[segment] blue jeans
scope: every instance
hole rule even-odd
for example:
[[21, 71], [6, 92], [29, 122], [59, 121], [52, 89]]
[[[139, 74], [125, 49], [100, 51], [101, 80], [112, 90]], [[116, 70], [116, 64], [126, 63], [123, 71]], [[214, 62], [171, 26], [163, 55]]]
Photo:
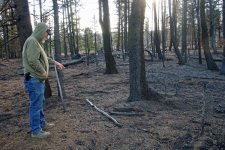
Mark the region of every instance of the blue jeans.
[[41, 131], [43, 126], [46, 124], [46, 121], [45, 121], [43, 109], [45, 101], [44, 93], [45, 89], [45, 85], [44, 82], [41, 81], [36, 78], [32, 77], [29, 81], [24, 80], [24, 84], [27, 92], [28, 92], [29, 96], [29, 121], [32, 133], [35, 134]]

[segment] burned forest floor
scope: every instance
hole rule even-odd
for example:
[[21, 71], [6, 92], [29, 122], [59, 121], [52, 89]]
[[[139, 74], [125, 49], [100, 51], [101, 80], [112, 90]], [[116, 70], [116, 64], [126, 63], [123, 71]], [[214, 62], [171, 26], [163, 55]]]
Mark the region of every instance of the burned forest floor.
[[[66, 95], [62, 104], [58, 95], [56, 78], [54, 69], [50, 69], [49, 79], [52, 91], [52, 97], [46, 99], [45, 110], [46, 119], [50, 122], [54, 122], [55, 126], [46, 130], [51, 131], [51, 136], [45, 139], [36, 139], [30, 137], [30, 132], [28, 116], [28, 108], [29, 104], [28, 97], [23, 84], [23, 75], [21, 75], [22, 66], [20, 59], [8, 60], [0, 60], [0, 146], [2, 150], [176, 150], [208, 149], [217, 150], [225, 149], [225, 76], [216, 71], [209, 71], [206, 66], [205, 61], [200, 65], [195, 57], [189, 57], [187, 65], [178, 65], [176, 56], [170, 55], [166, 59], [164, 68], [162, 62], [158, 60], [146, 61], [146, 75], [149, 87], [163, 96], [158, 100], [144, 100], [132, 102], [127, 102], [129, 95], [129, 67], [128, 60], [116, 57], [116, 66], [119, 73], [110, 75], [104, 74], [105, 70], [105, 64], [103, 59], [99, 60], [97, 64], [91, 61], [88, 66], [85, 62], [69, 65], [63, 70], [64, 88]], [[97, 107], [105, 112], [115, 119], [121, 126], [119, 126], [107, 117], [98, 111], [87, 102], [87, 99]], [[64, 113], [63, 106], [65, 106], [66, 110]], [[220, 68], [221, 62], [217, 62]]]

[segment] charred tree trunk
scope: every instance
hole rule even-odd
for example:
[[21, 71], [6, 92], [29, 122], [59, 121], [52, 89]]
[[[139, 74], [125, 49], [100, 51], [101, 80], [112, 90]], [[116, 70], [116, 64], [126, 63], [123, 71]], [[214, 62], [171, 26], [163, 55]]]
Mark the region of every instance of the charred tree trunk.
[[[59, 26], [58, 8], [58, 4], [57, 0], [53, 0], [53, 4], [54, 16], [54, 38], [55, 54], [55, 59], [59, 62], [61, 62], [61, 50], [60, 41]], [[62, 94], [64, 98], [66, 96], [65, 93], [64, 87], [63, 74], [61, 70], [57, 70], [58, 75], [60, 84], [61, 86]]]
[[200, 16], [200, 0], [197, 0], [197, 4], [196, 8], [197, 18], [198, 30], [197, 34], [198, 44], [198, 48], [199, 60], [199, 64], [202, 64], [202, 59], [201, 44], [201, 23], [200, 19], [201, 21]]
[[172, 24], [172, 28], [171, 29], [173, 30], [171, 30], [173, 38], [172, 37], [172, 41], [174, 48], [175, 52], [178, 58], [178, 64], [182, 65], [186, 63], [184, 61], [182, 57], [182, 56], [178, 47], [177, 32], [177, 11], [176, 7], [177, 9], [177, 4], [176, 0], [173, 0], [173, 8], [172, 21], [171, 19]]
[[118, 33], [117, 38], [117, 43], [116, 48], [118, 52], [120, 49], [120, 44], [121, 38], [120, 40], [121, 35], [120, 37], [121, 33], [121, 29], [120, 31], [121, 27], [121, 4], [120, 0], [118, 0], [118, 24], [117, 35]]
[[14, 0], [15, 4], [16, 17], [17, 27], [18, 34], [20, 41], [21, 51], [21, 55], [22, 53], [22, 48], [25, 41], [31, 34], [32, 32], [32, 27], [31, 22], [29, 9], [28, 0]]
[[[128, 9], [129, 7], [128, 6], [129, 4], [127, 0], [124, 0], [124, 4], [125, 2], [124, 7], [124, 41], [123, 39], [124, 43], [124, 49], [126, 53], [127, 51], [127, 26], [128, 14], [129, 10]], [[125, 59], [125, 56], [122, 57]]]
[[155, 1], [153, 2], [154, 16], [155, 29], [154, 34], [154, 42], [156, 47], [156, 51], [158, 55], [158, 57], [159, 59], [163, 59], [162, 53], [160, 47], [160, 41], [158, 31], [158, 25], [157, 21], [158, 23], [156, 8], [156, 2]]
[[183, 5], [182, 20], [182, 54], [184, 62], [187, 62], [187, 0], [183, 0]]
[[63, 11], [62, 9], [63, 13], [62, 11], [63, 15], [63, 28], [62, 26], [63, 30], [63, 41], [64, 55], [67, 59], [68, 56], [68, 52], [66, 40], [66, 32], [65, 25], [66, 27], [65, 20], [65, 13], [66, 9], [65, 5], [65, 1], [63, 0]]
[[[223, 43], [223, 58], [221, 70], [221, 73], [225, 75], [225, 46]], [[225, 29], [225, 0], [223, 0], [223, 10], [222, 8], [223, 14], [223, 29]], [[223, 30], [223, 41], [225, 41], [225, 30]]]
[[[102, 30], [103, 38], [103, 44], [105, 56], [106, 66], [106, 70], [105, 74], [117, 74], [118, 72], [116, 68], [116, 63], [112, 54], [111, 38], [110, 29], [109, 9], [108, 4], [108, 0], [99, 0], [99, 19]], [[103, 8], [103, 12], [102, 10]], [[103, 17], [102, 15], [103, 13]]]
[[200, 10], [201, 21], [202, 35], [202, 45], [204, 50], [205, 60], [206, 58], [207, 68], [210, 70], [218, 70], [218, 68], [215, 62], [214, 61], [210, 51], [209, 44], [209, 40], [208, 31], [206, 23], [205, 10], [205, 0], [201, 0], [200, 7], [201, 5]]
[[145, 99], [156, 98], [157, 93], [156, 93], [152, 90], [148, 88], [148, 84], [147, 84], [145, 68], [144, 55], [144, 45], [143, 38], [144, 32], [143, 34], [144, 24], [144, 16], [145, 12], [146, 2], [145, 0], [133, 0], [131, 14], [129, 22], [128, 42], [129, 56], [129, 60], [130, 80], [130, 95], [128, 99], [128, 101], [138, 101], [142, 99]]
[[216, 22], [215, 9], [215, 5], [214, 0], [210, 0], [209, 4], [210, 2], [210, 40], [211, 48], [213, 49], [213, 53], [217, 54], [215, 53], [217, 53], [216, 43], [215, 45], [216, 41], [216, 33], [215, 35], [216, 27]]

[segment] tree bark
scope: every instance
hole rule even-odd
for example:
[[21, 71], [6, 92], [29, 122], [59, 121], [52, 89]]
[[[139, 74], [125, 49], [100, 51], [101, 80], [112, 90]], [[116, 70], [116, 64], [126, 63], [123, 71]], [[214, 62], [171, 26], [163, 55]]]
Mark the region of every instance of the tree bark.
[[[225, 46], [223, 43], [223, 57], [222, 66], [220, 72], [225, 75]], [[223, 5], [222, 9], [223, 15], [223, 29], [225, 29], [225, 0], [223, 0]], [[225, 39], [225, 30], [223, 30], [223, 42]]]
[[183, 7], [182, 11], [183, 9], [182, 16], [182, 53], [183, 59], [186, 63], [187, 61], [187, 0], [183, 0]]
[[129, 67], [130, 75], [129, 73], [130, 87], [130, 94], [128, 100], [129, 101], [138, 101], [142, 99], [146, 99], [155, 98], [155, 92], [152, 90], [148, 88], [148, 85], [146, 79], [145, 65], [144, 58], [144, 46], [143, 39], [144, 19], [145, 9], [146, 5], [146, 1], [144, 0], [133, 0], [131, 14], [129, 22], [128, 42], [129, 56]]
[[170, 25], [171, 41], [172, 42], [175, 52], [176, 56], [177, 54], [178, 60], [178, 64], [183, 65], [185, 62], [183, 60], [177, 44], [177, 32], [176, 25], [177, 27], [176, 15], [177, 17], [176, 8], [176, 2], [177, 1], [173, 0], [173, 12], [171, 12], [171, 0], [169, 0], [169, 7], [170, 21]]
[[197, 17], [198, 31], [197, 35], [198, 43], [198, 48], [199, 60], [199, 64], [202, 64], [202, 59], [201, 44], [201, 25], [200, 16], [201, 18], [199, 11], [200, 13], [200, 0], [197, 0], [197, 5], [196, 9]]
[[160, 40], [158, 30], [158, 22], [156, 8], [156, 3], [154, 0], [153, 4], [154, 14], [154, 22], [155, 26], [154, 37], [154, 42], [156, 47], [156, 51], [158, 55], [159, 60], [160, 59], [163, 59], [162, 53], [160, 47]]
[[[125, 2], [124, 7], [124, 41], [123, 39], [124, 43], [124, 49], [126, 53], [127, 51], [127, 25], [128, 15], [129, 9], [128, 11], [129, 6], [128, 8], [129, 3], [128, 0], [124, 0], [124, 4]], [[125, 59], [125, 56], [122, 57]]]
[[206, 59], [207, 67], [210, 70], [218, 70], [218, 68], [216, 64], [213, 60], [213, 58], [211, 54], [209, 46], [209, 42], [208, 31], [206, 23], [205, 10], [205, 0], [201, 0], [200, 7], [201, 5], [200, 10], [201, 21], [202, 33], [202, 45], [204, 50], [204, 54]]
[[14, 0], [15, 4], [16, 18], [17, 25], [17, 29], [20, 41], [21, 53], [20, 53], [22, 56], [22, 48], [25, 41], [32, 33], [32, 27], [31, 22], [29, 9], [28, 0]]
[[[109, 11], [108, 0], [99, 0], [99, 19], [102, 30], [103, 38], [103, 44], [105, 56], [106, 65], [106, 69], [105, 74], [117, 74], [118, 72], [116, 68], [116, 63], [112, 54], [111, 33], [110, 35], [110, 26]], [[102, 10], [103, 7], [103, 11]], [[103, 12], [103, 16], [102, 15]]]
[[[55, 57], [56, 61], [61, 62], [61, 51], [60, 40], [59, 27], [59, 23], [58, 8], [58, 4], [57, 0], [53, 0], [53, 4], [54, 16], [54, 43], [55, 53]], [[57, 91], [61, 90], [62, 92], [63, 97], [66, 97], [64, 87], [63, 75], [62, 70], [57, 70], [58, 75], [60, 84], [62, 88]]]
[[216, 21], [215, 17], [216, 19], [215, 12], [215, 7], [214, 0], [210, 0], [209, 4], [210, 2], [210, 34], [211, 48], [213, 49], [213, 53], [215, 53], [216, 55], [217, 51], [216, 44], [215, 44], [216, 42], [215, 28], [216, 29], [215, 19]]

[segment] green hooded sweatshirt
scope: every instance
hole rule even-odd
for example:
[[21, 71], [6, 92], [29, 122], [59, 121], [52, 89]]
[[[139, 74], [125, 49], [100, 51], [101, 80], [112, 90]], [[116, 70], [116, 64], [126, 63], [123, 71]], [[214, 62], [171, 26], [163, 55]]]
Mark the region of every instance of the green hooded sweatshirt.
[[[52, 62], [53, 61], [49, 58], [47, 56], [44, 50], [42, 43], [42, 38], [45, 32], [47, 31], [48, 27], [45, 23], [39, 23], [31, 35], [25, 42], [23, 48], [22, 56], [23, 60], [24, 74], [30, 72], [31, 76], [35, 77], [41, 80], [45, 80], [48, 76], [49, 68], [49, 63], [48, 61]], [[44, 75], [42, 74], [47, 73]]]

